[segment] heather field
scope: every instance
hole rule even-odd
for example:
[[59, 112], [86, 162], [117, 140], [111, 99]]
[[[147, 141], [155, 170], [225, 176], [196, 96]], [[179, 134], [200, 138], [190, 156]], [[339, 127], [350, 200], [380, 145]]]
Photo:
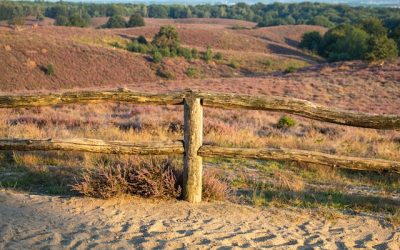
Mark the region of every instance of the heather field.
[[[88, 153], [1, 151], [0, 156], [0, 214], [10, 219], [0, 225], [0, 247], [18, 248], [34, 244], [39, 247], [51, 245], [78, 249], [105, 246], [112, 248], [188, 248], [226, 247], [290, 249], [337, 248], [397, 249], [400, 242], [400, 177], [399, 173], [354, 171], [302, 163], [218, 158], [204, 158], [208, 186], [224, 194], [217, 196], [208, 193], [209, 201], [215, 198], [222, 201], [207, 202], [197, 207], [170, 200], [143, 200], [118, 193], [118, 199], [105, 200], [81, 197], [82, 192], [74, 188], [88, 170], [138, 161], [162, 160], [166, 157], [137, 157]], [[52, 20], [47, 18], [34, 28], [29, 22], [19, 32], [5, 25], [0, 26], [0, 94], [39, 93], [126, 88], [139, 92], [162, 93], [187, 89], [216, 92], [293, 97], [340, 109], [369, 113], [400, 115], [400, 63], [399, 59], [373, 64], [360, 61], [329, 63], [317, 56], [300, 50], [297, 46], [304, 32], [316, 30], [325, 33], [324, 27], [305, 25], [292, 25], [258, 28], [252, 22], [221, 19], [146, 19], [146, 27], [119, 29], [95, 29], [106, 22], [106, 18], [92, 18], [90, 28], [59, 27], [50, 25]], [[279, 120], [285, 114], [273, 112], [204, 108], [204, 144], [246, 148], [257, 147], [301, 149], [339, 155], [400, 161], [400, 132], [396, 131], [355, 128], [325, 123], [290, 115], [293, 125], [280, 127]], [[136, 142], [179, 140], [183, 139], [183, 106], [144, 106], [119, 103], [89, 105], [71, 105], [36, 108], [0, 109], [0, 138], [87, 138]], [[177, 26], [182, 46], [205, 52], [208, 46], [223, 57], [206, 62], [200, 59], [166, 58], [160, 63], [154, 63], [148, 55], [130, 52], [116, 45], [126, 45], [131, 39], [143, 34], [149, 41], [165, 23]], [[176, 156], [167, 159], [168, 164], [181, 169], [182, 159]], [[48, 75], [44, 72], [49, 64], [54, 65], [54, 74]], [[40, 231], [42, 226], [53, 221], [54, 225]], [[26, 214], [27, 222], [18, 219], [19, 214]], [[58, 229], [64, 226], [68, 228], [68, 235]], [[8, 223], [22, 226], [19, 232]], [[41, 220], [47, 212], [50, 217]], [[378, 229], [371, 234], [371, 227]], [[172, 214], [173, 208], [180, 212]]]

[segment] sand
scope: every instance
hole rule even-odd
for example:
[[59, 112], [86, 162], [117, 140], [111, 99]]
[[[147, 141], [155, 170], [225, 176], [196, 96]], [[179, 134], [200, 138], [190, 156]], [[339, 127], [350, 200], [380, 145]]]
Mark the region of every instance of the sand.
[[194, 205], [181, 201], [158, 201], [129, 198], [110, 200], [103, 200], [75, 197], [59, 197], [21, 193], [0, 189], [0, 249], [187, 249], [237, 249], [241, 248], [300, 249], [400, 249], [400, 229], [379, 218], [365, 215], [341, 215], [330, 219], [317, 213], [301, 209], [257, 208], [225, 202], [216, 202]]

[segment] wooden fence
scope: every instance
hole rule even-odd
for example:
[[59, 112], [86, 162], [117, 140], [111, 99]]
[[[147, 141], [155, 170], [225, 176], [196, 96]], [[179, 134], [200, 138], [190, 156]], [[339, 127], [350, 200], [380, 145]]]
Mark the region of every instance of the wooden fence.
[[0, 96], [0, 108], [9, 108], [32, 107], [78, 103], [87, 104], [110, 102], [118, 102], [138, 104], [167, 105], [184, 105], [184, 136], [183, 141], [158, 142], [142, 143], [119, 141], [107, 141], [92, 139], [0, 139], [0, 150], [10, 150], [29, 151], [40, 150], [47, 151], [51, 150], [76, 151], [115, 154], [158, 155], [184, 154], [184, 176], [183, 195], [184, 199], [190, 202], [200, 202], [202, 189], [202, 157], [231, 157], [274, 160], [286, 160], [332, 166], [342, 168], [360, 170], [400, 172], [400, 162], [378, 159], [341, 156], [303, 150], [260, 148], [231, 148], [207, 145], [203, 145], [203, 107], [226, 108], [233, 108], [282, 112], [288, 113], [316, 120], [350, 126], [367, 128], [400, 130], [400, 116], [367, 114], [347, 111], [327, 107], [303, 100], [285, 97], [255, 96], [232, 94], [195, 92], [190, 90], [166, 94], [154, 94], [133, 92], [125, 89], [114, 91], [85, 91], [56, 94], [26, 95], [16, 95]]

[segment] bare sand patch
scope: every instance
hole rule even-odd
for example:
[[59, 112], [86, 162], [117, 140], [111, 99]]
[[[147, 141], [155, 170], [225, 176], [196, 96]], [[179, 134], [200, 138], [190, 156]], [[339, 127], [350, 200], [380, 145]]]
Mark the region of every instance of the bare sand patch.
[[73, 197], [67, 198], [27, 194], [1, 190], [0, 195], [0, 249], [44, 248], [49, 249], [88, 249], [92, 248], [113, 249], [162, 249], [166, 248], [171, 249], [183, 248], [196, 249], [221, 248], [227, 249], [238, 248], [306, 249], [351, 249], [356, 248], [379, 249], [399, 249], [400, 241], [400, 228], [393, 226], [379, 218], [363, 215], [342, 215], [334, 219], [328, 219], [311, 212], [303, 210], [268, 208], [257, 208], [229, 203], [205, 203], [194, 205], [179, 201], [156, 201], [133, 198], [106, 200]]

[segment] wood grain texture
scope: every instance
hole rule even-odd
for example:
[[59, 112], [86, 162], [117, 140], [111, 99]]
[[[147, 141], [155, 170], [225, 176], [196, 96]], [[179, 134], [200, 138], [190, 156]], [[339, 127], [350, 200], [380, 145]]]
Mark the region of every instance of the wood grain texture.
[[314, 164], [331, 166], [339, 168], [358, 170], [381, 171], [387, 171], [400, 173], [400, 162], [378, 159], [364, 158], [344, 156], [333, 155], [317, 152], [301, 150], [287, 149], [254, 148], [231, 148], [205, 145], [199, 149], [199, 155], [206, 157], [212, 157], [243, 158], [261, 159], [270, 160], [285, 160]]
[[0, 150], [32, 151], [49, 151], [53, 150], [68, 151], [76, 151], [97, 153], [112, 154], [149, 155], [160, 155], [183, 154], [184, 150], [182, 141], [158, 142], [138, 143], [134, 143], [122, 141], [106, 141], [94, 139], [77, 139], [72, 139], [0, 139]]
[[175, 105], [183, 104], [184, 91], [165, 94], [139, 93], [124, 89], [120, 89], [115, 91], [89, 91], [69, 92], [57, 94], [17, 95], [6, 95], [0, 96], [0, 108], [9, 108], [32, 107], [66, 104], [80, 103], [81, 104], [89, 104], [109, 102], [121, 102], [138, 104]]
[[256, 110], [262, 110], [288, 113], [316, 120], [338, 124], [358, 127], [380, 129], [393, 129], [400, 130], [400, 116], [388, 115], [380, 115], [346, 111], [313, 103], [309, 101], [293, 98], [285, 97], [263, 96], [257, 96], [233, 94], [213, 93], [204, 93], [199, 92], [198, 97], [202, 98], [203, 105], [207, 107], [222, 108], [232, 108]]
[[126, 89], [122, 89], [115, 91], [91, 91], [69, 92], [58, 94], [16, 95], [6, 95], [0, 96], [0, 108], [14, 108], [25, 107], [46, 106], [60, 104], [64, 104], [79, 103], [84, 104], [110, 102], [121, 102], [139, 104], [168, 105], [179, 105], [183, 104], [183, 99], [188, 92], [202, 100], [203, 106], [218, 108], [235, 108], [240, 109], [263, 110], [277, 112], [283, 112], [321, 121], [357, 127], [380, 129], [391, 129], [400, 130], [400, 116], [371, 114], [347, 111], [342, 110], [313, 103], [309, 101], [293, 98], [285, 97], [263, 96], [255, 96], [238, 94], [195, 92], [187, 90], [165, 94], [143, 93], [134, 92]]
[[184, 156], [183, 191], [183, 199], [192, 203], [201, 202], [202, 194], [202, 157], [198, 155], [198, 149], [201, 147], [203, 139], [203, 109], [199, 98], [190, 93], [184, 98], [184, 142], [185, 152]]

